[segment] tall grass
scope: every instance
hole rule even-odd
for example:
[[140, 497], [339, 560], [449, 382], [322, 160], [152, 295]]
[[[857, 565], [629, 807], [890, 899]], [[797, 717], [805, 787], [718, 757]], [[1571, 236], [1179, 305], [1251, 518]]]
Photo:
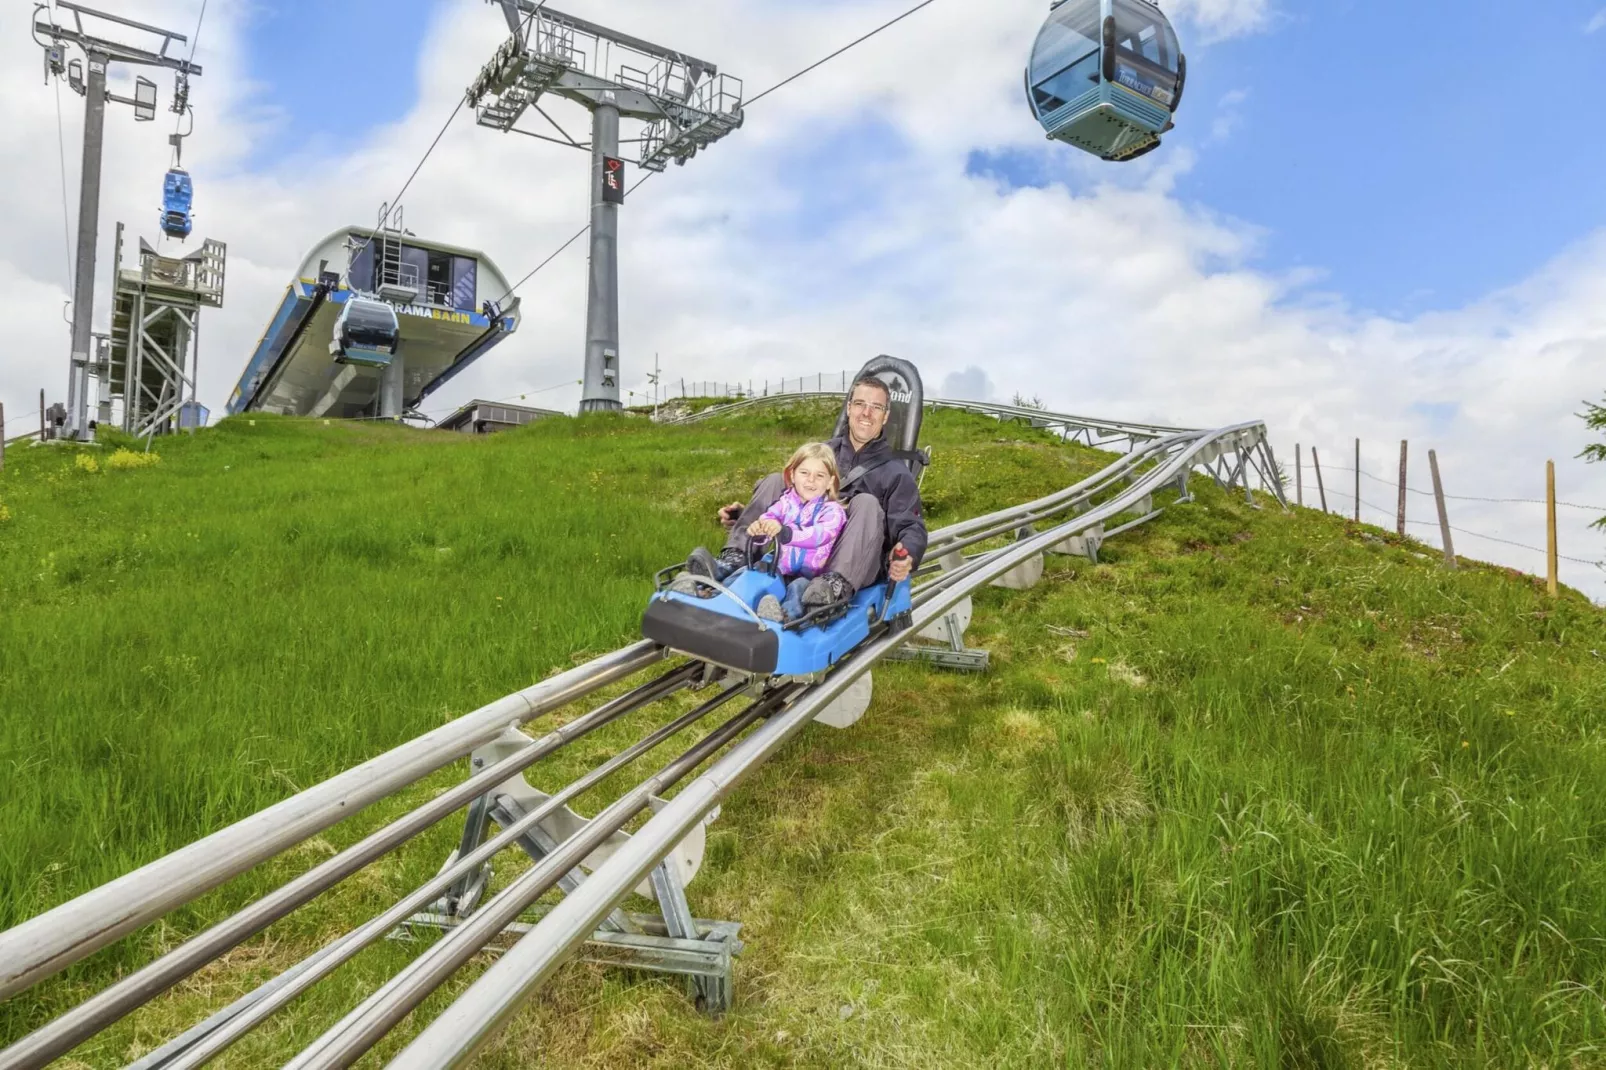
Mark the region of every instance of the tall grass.
[[[905, 664], [876, 669], [876, 703], [851, 732], [812, 728], [726, 804], [691, 896], [695, 913], [744, 922], [735, 1011], [717, 1022], [697, 1017], [667, 981], [571, 965], [482, 1059], [486, 1066], [1599, 1066], [1606, 1029], [1606, 623], [1581, 596], [1549, 602], [1531, 580], [1488, 567], [1447, 574], [1418, 548], [1329, 517], [1251, 509], [1206, 487], [1197, 500], [1106, 546], [1102, 565], [1055, 557], [1035, 590], [984, 592], [968, 640], [994, 652], [990, 674], [972, 678]], [[712, 532], [707, 517], [823, 421], [807, 408], [676, 430], [617, 420], [557, 421], [486, 440], [259, 418], [165, 445], [155, 468], [86, 473], [61, 451], [20, 451], [1, 480], [0, 763], [0, 924], [10, 924], [553, 669], [631, 638], [649, 572]], [[431, 872], [457, 832], [443, 825], [76, 1054], [91, 1066], [122, 1062], [373, 912]], [[924, 489], [934, 525], [1045, 491], [1098, 463], [1090, 454], [957, 413], [928, 422], [938, 458]], [[393, 812], [383, 807], [0, 1010], [0, 1038], [16, 1035], [74, 997]], [[283, 1061], [412, 950], [392, 944], [372, 950], [236, 1053], [239, 1066]], [[592, 766], [641, 729], [636, 724], [572, 747], [539, 776], [552, 784]], [[477, 966], [386, 1043], [392, 1052]]]

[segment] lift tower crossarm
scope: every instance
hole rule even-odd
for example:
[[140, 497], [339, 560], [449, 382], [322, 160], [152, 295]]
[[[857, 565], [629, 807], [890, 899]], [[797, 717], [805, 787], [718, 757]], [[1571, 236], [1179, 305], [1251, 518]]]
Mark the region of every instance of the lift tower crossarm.
[[[557, 11], [533, 0], [487, 0], [501, 8], [511, 32], [464, 94], [480, 126], [552, 140], [546, 135], [516, 128], [521, 117], [532, 108], [552, 124], [572, 147], [589, 149], [592, 156], [590, 246], [586, 344], [581, 412], [620, 409], [620, 360], [618, 310], [618, 218], [627, 186], [624, 164], [632, 161], [647, 171], [663, 172], [671, 162], [681, 165], [743, 124], [741, 80], [720, 73], [714, 64]], [[543, 97], [558, 96], [584, 107], [592, 114], [590, 143], [578, 143], [539, 104]], [[640, 138], [620, 139], [621, 119], [644, 122]], [[639, 144], [639, 158], [628, 162], [619, 155], [621, 142]]]
[[[154, 85], [141, 78], [133, 100], [108, 93], [106, 85], [109, 64], [119, 62], [172, 69], [181, 80], [202, 73], [199, 65], [166, 52], [175, 43], [188, 43], [184, 35], [121, 16], [102, 12], [68, 0], [57, 0], [56, 7], [73, 15], [71, 28], [36, 16], [47, 7], [42, 3], [35, 7], [34, 38], [46, 48], [48, 74], [63, 74], [62, 44], [78, 45], [87, 59], [86, 79], [70, 83], [86, 97], [69, 369], [67, 437], [83, 440], [89, 439], [88, 398], [104, 125], [107, 101], [134, 104], [138, 120], [154, 119]], [[93, 34], [84, 28], [85, 16], [162, 38], [156, 51]], [[153, 92], [150, 101], [141, 100], [139, 90], [147, 87]], [[39, 40], [39, 34], [49, 38], [49, 45]]]
[[[182, 58], [166, 54], [172, 43], [185, 44], [189, 41], [185, 35], [121, 16], [100, 12], [66, 0], [57, 0], [56, 7], [73, 13], [76, 29], [67, 29], [48, 21], [36, 21], [35, 30], [58, 40], [77, 44], [86, 51], [99, 51], [113, 61], [165, 67], [187, 74], [201, 75], [201, 66]], [[160, 50], [155, 52], [112, 41], [87, 33], [83, 27], [83, 14], [162, 37]]]
[[524, 17], [537, 15], [554, 23], [568, 27], [588, 35], [606, 39], [656, 59], [682, 64], [699, 75], [707, 74], [711, 76], [719, 72], [715, 65], [681, 52], [665, 48], [636, 37], [618, 32], [580, 18], [562, 13], [534, 0], [491, 0], [501, 7], [515, 36], [524, 44]]

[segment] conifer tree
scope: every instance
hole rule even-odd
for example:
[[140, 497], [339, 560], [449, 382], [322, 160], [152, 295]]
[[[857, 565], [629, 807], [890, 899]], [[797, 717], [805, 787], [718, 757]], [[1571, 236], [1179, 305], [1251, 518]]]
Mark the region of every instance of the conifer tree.
[[[1606, 404], [1597, 404], [1585, 402], [1586, 411], [1580, 414], [1590, 429], [1606, 433]], [[1606, 443], [1592, 443], [1585, 448], [1581, 456], [1591, 462], [1606, 461]], [[1606, 517], [1602, 517], [1595, 522], [1594, 526], [1606, 529]]]

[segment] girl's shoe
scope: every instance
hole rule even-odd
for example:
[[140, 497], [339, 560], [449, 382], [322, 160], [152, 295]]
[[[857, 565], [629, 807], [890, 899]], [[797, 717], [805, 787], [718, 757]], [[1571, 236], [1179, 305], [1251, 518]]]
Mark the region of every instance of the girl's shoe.
[[773, 595], [766, 594], [761, 598], [756, 608], [756, 614], [760, 619], [776, 623], [784, 623], [786, 618], [779, 600]]

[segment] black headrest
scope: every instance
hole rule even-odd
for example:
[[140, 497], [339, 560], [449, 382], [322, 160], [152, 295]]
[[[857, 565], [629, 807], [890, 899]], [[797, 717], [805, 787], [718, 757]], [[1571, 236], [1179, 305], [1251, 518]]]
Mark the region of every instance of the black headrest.
[[[908, 361], [882, 354], [866, 363], [854, 377], [854, 381], [869, 377], [877, 378], [887, 386], [890, 396], [890, 409], [884, 435], [890, 447], [900, 455], [913, 454], [918, 448], [923, 409], [923, 385], [917, 369]], [[847, 403], [851, 398], [851, 384], [849, 394], [844, 400], [834, 434], [841, 437], [847, 433]]]

